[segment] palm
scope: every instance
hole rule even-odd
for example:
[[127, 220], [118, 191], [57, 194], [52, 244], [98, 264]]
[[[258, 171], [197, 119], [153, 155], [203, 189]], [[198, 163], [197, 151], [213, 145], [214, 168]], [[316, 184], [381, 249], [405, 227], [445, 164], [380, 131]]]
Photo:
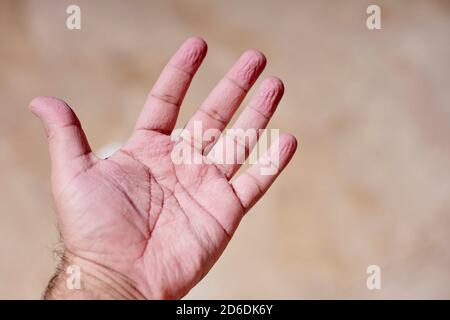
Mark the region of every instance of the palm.
[[[214, 165], [173, 165], [168, 154], [173, 143], [169, 137], [149, 132], [150, 137], [139, 137], [143, 146], [150, 144], [162, 151], [149, 156], [139, 155], [142, 149], [120, 150], [107, 160], [98, 162], [86, 172], [77, 176], [58, 199], [58, 206], [62, 215], [63, 231], [68, 249], [74, 253], [112, 267], [119, 272], [128, 275], [134, 283], [146, 283], [157, 284], [164, 296], [181, 296], [209, 269], [211, 261], [215, 261], [227, 243], [233, 228], [243, 214], [243, 210], [227, 179], [218, 170]], [[161, 266], [170, 266], [169, 270]], [[172, 288], [180, 288], [173, 292]], [[84, 214], [91, 211], [92, 215]]]
[[[125, 146], [106, 160], [98, 159], [91, 151], [77, 119], [66, 105], [52, 98], [39, 98], [32, 103], [32, 110], [43, 120], [49, 134], [53, 169], [53, 189], [61, 232], [68, 252], [105, 266], [126, 277], [145, 297], [181, 298], [204, 276], [221, 254], [247, 210], [259, 199], [276, 177], [259, 176], [256, 164], [232, 183], [228, 180], [240, 168], [238, 164], [221, 165], [204, 161], [200, 164], [174, 163], [171, 157], [175, 144], [186, 144], [185, 140], [173, 141], [170, 137], [183, 96], [206, 51], [205, 43], [198, 39], [190, 39], [180, 49], [166, 68], [151, 93], [132, 136]], [[265, 60], [259, 53], [252, 51], [246, 53], [210, 95], [185, 128], [189, 131], [195, 121], [201, 121], [204, 127], [223, 129], [242, 100], [246, 92], [262, 70]], [[278, 79], [269, 78], [255, 97], [248, 110], [236, 123], [237, 128], [264, 128], [282, 94], [282, 86]], [[295, 151], [295, 140], [288, 135], [280, 137], [280, 165], [278, 169], [282, 169]], [[201, 142], [200, 148], [188, 146], [203, 156], [207, 157], [208, 142]], [[250, 141], [247, 147], [251, 148], [255, 142]]]

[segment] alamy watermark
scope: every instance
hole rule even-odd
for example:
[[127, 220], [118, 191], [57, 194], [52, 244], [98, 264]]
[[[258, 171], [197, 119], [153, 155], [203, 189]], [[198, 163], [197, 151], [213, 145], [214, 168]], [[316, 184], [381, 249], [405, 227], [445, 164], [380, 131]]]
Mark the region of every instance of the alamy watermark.
[[[246, 130], [237, 128], [226, 129], [222, 135], [219, 129], [212, 128], [204, 130], [202, 121], [194, 121], [193, 126], [193, 130], [181, 129], [175, 129], [172, 134], [172, 138], [176, 143], [171, 154], [171, 158], [174, 164], [209, 164], [213, 163], [223, 165], [243, 164], [248, 157], [248, 164], [258, 164], [260, 167], [260, 175], [274, 175], [278, 172], [279, 166], [279, 148], [278, 139], [280, 135], [278, 129], [263, 130], [250, 128]], [[270, 151], [269, 144], [271, 145]]]
[[366, 21], [366, 27], [370, 30], [380, 30], [381, 28], [381, 8], [377, 5], [369, 5], [366, 10], [366, 13], [369, 14]]
[[77, 265], [69, 265], [66, 269], [67, 278], [66, 279], [66, 285], [67, 289], [72, 290], [77, 290], [81, 289], [81, 268]]
[[66, 18], [66, 25], [67, 29], [72, 30], [80, 30], [81, 28], [81, 8], [77, 5], [69, 5], [66, 10], [66, 13], [70, 15]]
[[381, 268], [377, 265], [369, 265], [366, 271], [369, 275], [367, 278], [366, 283], [367, 289], [372, 290], [380, 290], [381, 288]]

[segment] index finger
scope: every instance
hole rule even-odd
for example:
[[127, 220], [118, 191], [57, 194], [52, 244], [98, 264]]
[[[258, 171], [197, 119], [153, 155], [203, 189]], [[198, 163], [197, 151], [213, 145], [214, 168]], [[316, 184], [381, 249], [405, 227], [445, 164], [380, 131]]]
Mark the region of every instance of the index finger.
[[150, 130], [159, 132], [165, 134], [170, 134], [176, 123], [180, 106], [192, 80], [194, 75], [203, 61], [207, 51], [207, 44], [203, 39], [194, 37], [186, 40], [170, 60], [163, 70], [159, 78], [151, 90], [148, 96], [143, 109], [138, 119], [135, 130]]

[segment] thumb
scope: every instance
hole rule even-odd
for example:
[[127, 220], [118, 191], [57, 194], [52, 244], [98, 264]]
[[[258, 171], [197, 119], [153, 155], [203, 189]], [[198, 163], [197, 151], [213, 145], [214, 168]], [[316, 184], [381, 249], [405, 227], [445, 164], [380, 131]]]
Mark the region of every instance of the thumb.
[[54, 169], [71, 168], [78, 168], [78, 170], [84, 170], [92, 165], [92, 161], [95, 157], [92, 153], [91, 149], [82, 128], [79, 120], [73, 111], [64, 101], [51, 97], [37, 97], [32, 100], [29, 107], [32, 112], [42, 121], [47, 135], [52, 166]]

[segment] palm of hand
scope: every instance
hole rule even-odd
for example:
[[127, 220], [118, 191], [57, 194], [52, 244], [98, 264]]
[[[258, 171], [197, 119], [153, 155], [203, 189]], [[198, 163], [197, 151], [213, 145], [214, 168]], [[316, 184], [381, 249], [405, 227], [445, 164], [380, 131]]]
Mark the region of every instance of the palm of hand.
[[[198, 39], [189, 39], [171, 60], [151, 92], [132, 136], [126, 145], [106, 160], [98, 159], [91, 151], [77, 118], [66, 104], [54, 98], [37, 98], [31, 103], [32, 109], [43, 121], [48, 133], [52, 163], [52, 183], [59, 225], [67, 252], [110, 269], [126, 278], [144, 297], [181, 298], [206, 274], [223, 251], [245, 213], [264, 193], [276, 177], [259, 176], [257, 164], [231, 184], [229, 180], [240, 165], [219, 165], [205, 161], [200, 164], [175, 164], [170, 157], [175, 145], [186, 141], [173, 141], [169, 135], [173, 128], [181, 101], [193, 75], [206, 53], [205, 43]], [[265, 60], [259, 53], [252, 51], [246, 53], [216, 88], [187, 125], [187, 131], [192, 127], [192, 121], [201, 121], [205, 127], [223, 129], [264, 66]], [[264, 128], [282, 95], [282, 86], [278, 79], [270, 78], [254, 98], [235, 126], [246, 128]], [[279, 148], [280, 160], [278, 172], [282, 170], [295, 151], [295, 138], [285, 135], [280, 138]], [[200, 152], [206, 155], [207, 144], [202, 144]], [[256, 143], [250, 141], [247, 147], [251, 148]]]
[[[78, 175], [60, 195], [57, 200], [61, 215], [61, 227], [68, 250], [76, 254], [96, 261], [126, 275], [136, 284], [153, 284], [151, 288], [138, 288], [143, 292], [151, 292], [152, 296], [177, 297], [184, 295], [207, 271], [225, 247], [244, 211], [228, 181], [213, 164], [187, 165], [174, 165], [170, 159], [170, 154], [173, 143], [168, 136], [149, 132], [150, 137], [142, 138], [142, 145], [146, 145], [157, 151], [149, 157], [133, 156], [143, 151], [122, 149], [108, 159], [97, 161], [89, 170]], [[158, 288], [159, 292], [152, 293], [153, 288]]]

